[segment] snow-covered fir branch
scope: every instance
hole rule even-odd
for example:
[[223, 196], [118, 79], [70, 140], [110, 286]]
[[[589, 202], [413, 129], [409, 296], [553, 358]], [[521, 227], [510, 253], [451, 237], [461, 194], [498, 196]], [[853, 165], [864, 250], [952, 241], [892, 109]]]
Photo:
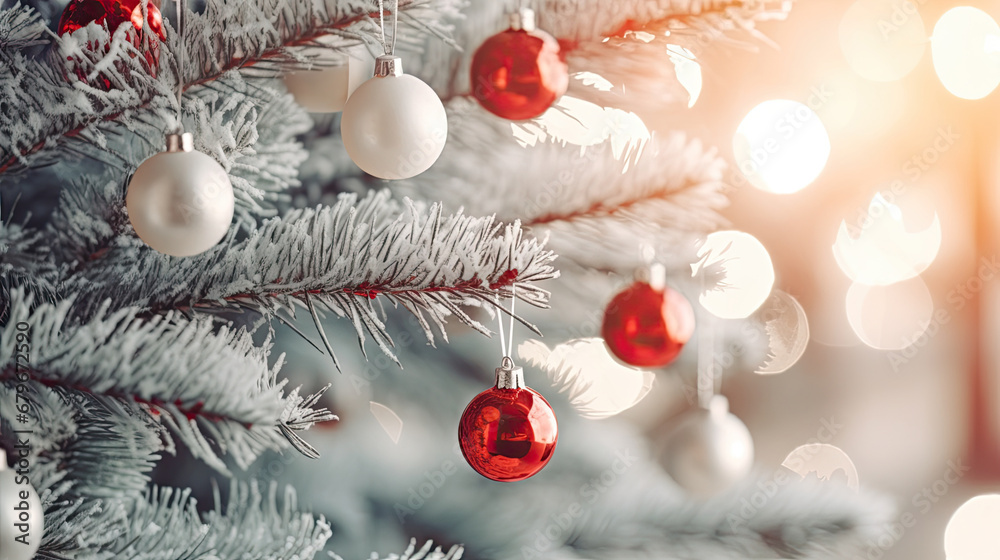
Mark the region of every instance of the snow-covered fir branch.
[[[88, 141], [99, 147], [106, 145], [99, 130], [109, 122], [122, 122], [128, 128], [154, 114], [167, 120], [176, 106], [177, 58], [182, 42], [166, 23], [167, 39], [159, 48], [159, 62], [151, 64], [133, 41], [128, 23], [110, 32], [94, 24], [57, 39], [45, 56], [32, 56], [13, 50], [47, 40], [45, 27], [34, 23], [30, 8], [16, 5], [0, 12], [0, 22], [15, 22], [0, 71], [0, 90], [9, 108], [0, 115], [0, 178], [71, 139]], [[221, 0], [208, 3], [203, 14], [186, 13], [183, 53], [187, 58], [183, 82], [188, 90], [214, 82], [236, 70], [272, 76], [282, 69], [306, 67], [314, 63], [295, 48], [314, 45], [317, 38], [332, 34], [346, 38], [344, 42], [327, 45], [331, 50], [342, 50], [360, 42], [375, 45], [379, 39], [372, 15], [376, 5], [368, 0], [344, 0], [334, 3], [318, 3], [307, 0], [253, 4], [238, 0]], [[424, 36], [446, 37], [450, 29], [447, 18], [456, 16], [460, 0], [400, 1], [401, 46], [415, 43]]]
[[[452, 546], [449, 550], [445, 551], [439, 546], [433, 548], [433, 541], [427, 541], [418, 550], [416, 547], [416, 539], [411, 539], [406, 549], [402, 554], [390, 554], [384, 557], [379, 556], [376, 552], [372, 553], [370, 560], [461, 560], [464, 549], [460, 546]], [[343, 560], [341, 557], [331, 552], [330, 557], [336, 560]]]
[[[446, 214], [440, 206], [393, 200], [387, 190], [361, 198], [343, 194], [334, 206], [292, 211], [288, 215], [266, 221], [242, 241], [230, 240], [200, 256], [180, 259], [153, 252], [134, 236], [121, 234], [107, 238], [97, 253], [74, 263], [72, 273], [57, 282], [62, 293], [88, 293], [88, 299], [78, 301], [73, 312], [88, 318], [109, 302], [113, 309], [140, 307], [157, 313], [176, 308], [199, 310], [247, 309], [286, 319], [298, 309], [306, 309], [316, 320], [324, 310], [352, 320], [363, 346], [368, 335], [391, 357], [393, 342], [382, 319], [380, 301], [403, 306], [417, 316], [430, 342], [434, 342], [433, 326], [447, 339], [443, 324], [450, 315], [484, 333], [490, 331], [462, 309], [466, 304], [478, 305], [509, 297], [516, 282], [516, 297], [535, 306], [544, 307], [549, 294], [535, 283], [554, 277], [553, 256], [537, 239], [526, 238], [517, 223], [504, 226], [491, 217], [475, 218], [460, 213]], [[86, 233], [100, 229], [88, 226]]]
[[331, 533], [330, 525], [323, 518], [297, 511], [297, 498], [291, 487], [284, 487], [279, 498], [279, 487], [273, 482], [263, 489], [256, 481], [247, 482], [231, 481], [227, 500], [216, 490], [213, 507], [205, 513], [199, 513], [196, 502], [189, 491], [165, 487], [152, 487], [140, 498], [69, 501], [48, 505], [46, 513], [46, 530], [39, 555], [54, 554], [79, 560], [109, 560], [115, 558], [130, 558], [138, 560], [178, 560], [190, 558], [210, 558], [311, 559], [321, 552]]
[[25, 228], [19, 224], [7, 223], [0, 215], [0, 322], [6, 318], [13, 291], [19, 288], [29, 291], [40, 299], [54, 299], [54, 286], [51, 282], [55, 279], [57, 267], [51, 259], [48, 247], [41, 232]]
[[[127, 424], [129, 414], [153, 421], [145, 430], [171, 433], [188, 447], [193, 454], [222, 472], [229, 472], [221, 456], [226, 455], [244, 469], [265, 450], [284, 450], [290, 445], [315, 458], [315, 450], [294, 433], [335, 417], [325, 409], [313, 409], [318, 395], [302, 398], [297, 389], [286, 393], [277, 376], [283, 356], [272, 367], [266, 363], [271, 343], [255, 346], [250, 332], [215, 325], [210, 317], [199, 317], [190, 321], [173, 313], [141, 319], [137, 307], [110, 311], [106, 301], [89, 320], [76, 324], [71, 319], [74, 300], [32, 308], [30, 298], [14, 292], [9, 324], [29, 324], [33, 351], [30, 364], [30, 377], [45, 387], [57, 388], [81, 408], [78, 413], [93, 420], [95, 407], [123, 408], [107, 418], [118, 423], [101, 431], [107, 433], [95, 440], [133, 433], [142, 428]], [[17, 329], [7, 328], [0, 336], [0, 379], [10, 381], [16, 369]], [[70, 393], [74, 391], [85, 393], [76, 399]], [[83, 462], [95, 466], [105, 462]]]
[[[678, 132], [653, 136], [626, 162], [611, 140], [584, 149], [547, 142], [523, 148], [513, 136], [510, 122], [488, 115], [471, 101], [456, 98], [449, 103], [450, 130], [448, 143], [439, 161], [430, 170], [395, 188], [409, 195], [448, 201], [449, 205], [465, 207], [472, 214], [494, 211], [503, 220], [518, 216], [537, 238], [548, 237], [548, 247], [562, 257], [587, 267], [628, 272], [640, 262], [639, 243], [644, 240], [666, 249], [663, 255], [683, 261], [692, 255], [678, 252], [683, 242], [712, 231], [725, 223], [718, 211], [726, 205], [723, 177], [725, 165], [714, 149], [710, 149]], [[490, 184], [490, 198], [468, 186]], [[469, 153], [491, 153], [491, 158], [468, 158]]]

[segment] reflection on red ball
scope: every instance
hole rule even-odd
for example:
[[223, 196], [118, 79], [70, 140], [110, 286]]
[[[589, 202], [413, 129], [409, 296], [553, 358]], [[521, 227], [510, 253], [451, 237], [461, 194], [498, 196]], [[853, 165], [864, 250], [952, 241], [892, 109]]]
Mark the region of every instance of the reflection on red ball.
[[630, 365], [640, 367], [662, 367], [674, 360], [694, 332], [695, 320], [693, 310], [689, 302], [680, 294], [669, 287], [659, 290], [644, 282], [637, 282], [614, 297], [606, 309], [602, 327], [602, 335], [613, 356]]
[[[63, 10], [57, 30], [60, 36], [73, 32], [92, 23], [104, 24], [112, 34], [125, 22], [131, 22], [133, 27], [129, 29], [129, 39], [144, 55], [151, 76], [156, 77], [159, 59], [159, 41], [165, 40], [166, 36], [163, 27], [159, 0], [149, 0], [146, 6], [146, 21], [149, 26], [143, 26], [143, 0], [72, 0]], [[94, 85], [103, 85], [105, 89], [110, 89], [111, 82], [102, 77], [101, 82]], [[147, 30], [155, 34], [156, 38], [146, 35]], [[95, 45], [87, 45], [91, 50], [99, 47]], [[98, 46], [107, 50], [108, 45]]]
[[559, 43], [550, 35], [537, 29], [530, 31], [508, 29], [489, 38], [478, 48], [473, 58], [471, 68], [471, 81], [472, 93], [484, 108], [501, 117], [511, 120], [522, 120], [534, 118], [545, 112], [568, 89], [568, 66], [562, 58]]
[[462, 416], [459, 427], [459, 441], [462, 452], [468, 463], [483, 476], [496, 481], [518, 481], [528, 478], [540, 471], [547, 463], [551, 457], [557, 441], [558, 432], [556, 419], [551, 407], [542, 396], [530, 388], [514, 389], [500, 389], [493, 387], [479, 394], [470, 402]]

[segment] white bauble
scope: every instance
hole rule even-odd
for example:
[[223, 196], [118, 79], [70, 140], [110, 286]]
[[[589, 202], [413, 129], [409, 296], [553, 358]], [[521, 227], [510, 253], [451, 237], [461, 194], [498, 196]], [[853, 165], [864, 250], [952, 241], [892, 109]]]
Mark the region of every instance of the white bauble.
[[[432, 88], [414, 76], [399, 73], [390, 75], [377, 75], [363, 84], [351, 95], [344, 109], [341, 122], [341, 135], [347, 153], [362, 170], [376, 177], [387, 179], [405, 179], [418, 175], [427, 169], [438, 159], [445, 145], [448, 130], [446, 113], [443, 104]], [[377, 70], [385, 57], [380, 57], [376, 64]]]
[[235, 202], [232, 185], [226, 172], [211, 156], [195, 151], [176, 150], [159, 153], [144, 161], [136, 171], [128, 187], [126, 201], [129, 218], [138, 236], [153, 249], [172, 256], [190, 256], [202, 253], [214, 246], [226, 235], [233, 218]]
[[372, 75], [374, 64], [373, 60], [364, 47], [351, 49], [348, 54], [339, 53], [316, 47], [306, 47], [316, 51], [314, 55], [323, 63], [336, 63], [330, 67], [314, 70], [307, 70], [286, 74], [283, 78], [285, 85], [297, 103], [311, 113], [328, 113], [342, 111], [350, 95]]
[[4, 451], [0, 448], [0, 560], [30, 560], [38, 549], [44, 532], [44, 519], [42, 506], [37, 493], [24, 474], [19, 474], [13, 469], [8, 468]]
[[715, 395], [708, 410], [698, 408], [687, 413], [667, 436], [661, 456], [661, 462], [665, 469], [678, 484], [690, 493], [699, 497], [707, 497], [724, 491], [747, 476], [753, 466], [754, 450], [751, 434], [743, 422], [728, 411], [728, 402], [723, 396]]

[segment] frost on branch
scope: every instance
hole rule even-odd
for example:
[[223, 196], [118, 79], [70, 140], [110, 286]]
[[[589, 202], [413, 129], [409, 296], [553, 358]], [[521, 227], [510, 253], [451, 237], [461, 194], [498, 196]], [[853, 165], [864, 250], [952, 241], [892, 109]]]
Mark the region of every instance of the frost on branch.
[[78, 263], [78, 272], [64, 280], [60, 287], [70, 293], [87, 292], [88, 300], [79, 302], [76, 311], [86, 316], [97, 311], [94, 303], [109, 300], [113, 310], [133, 306], [159, 312], [177, 308], [206, 311], [232, 309], [249, 309], [273, 317], [305, 309], [316, 319], [323, 310], [352, 320], [363, 348], [368, 335], [391, 357], [393, 344], [382, 318], [381, 301], [403, 306], [418, 318], [430, 342], [434, 342], [433, 325], [446, 340], [444, 325], [449, 314], [484, 333], [490, 331], [462, 309], [465, 305], [478, 305], [510, 296], [512, 284], [517, 283], [516, 296], [537, 307], [545, 307], [549, 294], [534, 283], [554, 277], [553, 256], [537, 239], [525, 239], [518, 223], [504, 226], [491, 217], [474, 219], [461, 213], [445, 214], [441, 206], [395, 201], [384, 191], [361, 198], [343, 194], [334, 206], [291, 211], [288, 215], [266, 221], [243, 241], [225, 243], [197, 257], [173, 258], [150, 251], [137, 238], [123, 234], [109, 239], [101, 256]]
[[[230, 455], [239, 467], [246, 468], [262, 451], [287, 449], [289, 443], [305, 455], [316, 456], [315, 450], [293, 432], [335, 418], [325, 409], [312, 409], [319, 395], [300, 397], [297, 389], [286, 393], [277, 376], [283, 356], [272, 367], [266, 363], [271, 343], [256, 347], [248, 331], [216, 326], [210, 317], [201, 317], [189, 321], [175, 312], [143, 319], [138, 308], [128, 307], [112, 311], [105, 301], [88, 320], [78, 323], [72, 320], [73, 300], [41, 305], [31, 310], [31, 298], [14, 292], [9, 325], [25, 322], [31, 326], [32, 345], [31, 378], [39, 384], [39, 390], [58, 390], [65, 393], [82, 392], [82, 398], [69, 400], [81, 407], [112, 406], [128, 409], [108, 418], [132, 415], [156, 421], [149, 431], [162, 433], [170, 450], [169, 432], [190, 448], [190, 452], [221, 472], [229, 472], [220, 455]], [[0, 379], [10, 381], [15, 371], [16, 329], [5, 328], [0, 339]], [[124, 434], [136, 432], [135, 426], [120, 426]]]
[[[722, 191], [724, 162], [711, 150], [677, 132], [651, 138], [625, 174], [609, 142], [583, 149], [544, 144], [524, 149], [511, 136], [510, 123], [486, 114], [470, 101], [457, 99], [451, 102], [449, 141], [440, 159], [430, 170], [396, 188], [410, 195], [445, 200], [474, 214], [493, 211], [502, 219], [520, 218], [536, 237], [548, 237], [548, 247], [561, 257], [590, 268], [630, 272], [639, 262], [638, 246], [643, 240], [666, 248], [661, 253], [685, 266], [692, 256], [678, 252], [683, 242], [716, 229], [725, 222], [717, 212], [728, 203]], [[489, 184], [492, 196], [486, 197], [469, 185]], [[470, 158], [470, 153], [490, 153], [490, 158]], [[520, 162], [515, 166], [507, 165], [511, 160]]]
[[278, 485], [272, 483], [262, 489], [257, 482], [231, 481], [227, 500], [216, 489], [214, 503], [207, 512], [200, 513], [191, 491], [165, 487], [151, 487], [139, 498], [114, 498], [67, 502], [48, 508], [45, 514], [46, 531], [38, 557], [66, 557], [81, 560], [106, 560], [114, 558], [128, 558], [138, 560], [175, 560], [181, 558], [212, 558], [311, 559], [321, 552], [331, 533], [330, 525], [324, 518], [297, 511], [297, 498], [292, 487], [284, 487], [280, 498]]
[[[145, 59], [128, 38], [128, 22], [110, 32], [93, 24], [55, 41], [45, 56], [31, 56], [11, 48], [6, 50], [0, 71], [0, 94], [7, 103], [0, 115], [0, 176], [23, 166], [44, 162], [33, 158], [36, 154], [54, 158], [52, 150], [80, 140], [101, 149], [107, 144], [102, 132], [108, 123], [130, 120], [156, 122], [162, 119], [174, 125], [176, 73], [176, 58], [181, 42], [167, 22], [167, 39], [161, 50], [159, 70], [154, 79], [144, 67]], [[249, 3], [242, 0], [219, 0], [208, 3], [204, 14], [185, 13], [185, 89], [192, 93], [236, 70], [273, 77], [279, 70], [313, 65], [295, 47], [310, 45], [320, 36], [331, 34], [345, 37], [345, 42], [329, 47], [338, 51], [360, 42], [376, 44], [376, 27], [371, 19], [372, 3], [360, 0], [345, 0], [332, 5], [304, 0], [284, 2]], [[458, 0], [434, 0], [420, 2], [400, 1], [401, 45], [411, 44], [428, 35], [446, 36], [450, 29], [445, 19], [457, 14]], [[18, 24], [7, 40], [11, 47], [23, 48], [41, 41], [52, 42], [29, 8], [17, 5], [0, 11], [0, 32], [4, 32], [3, 21]], [[85, 81], [100, 76], [115, 86], [107, 91], [93, 87]]]

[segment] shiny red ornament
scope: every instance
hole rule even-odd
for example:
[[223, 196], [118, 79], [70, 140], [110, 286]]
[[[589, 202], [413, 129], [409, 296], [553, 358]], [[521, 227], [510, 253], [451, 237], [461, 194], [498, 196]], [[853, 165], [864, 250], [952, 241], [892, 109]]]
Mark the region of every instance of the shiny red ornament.
[[[73, 32], [92, 23], [104, 25], [113, 33], [125, 22], [131, 22], [128, 36], [131, 42], [143, 53], [151, 76], [156, 77], [159, 62], [160, 42], [166, 39], [160, 8], [160, 0], [149, 0], [146, 4], [146, 26], [143, 21], [143, 0], [72, 0], [63, 10], [57, 30], [60, 36]], [[102, 76], [100, 83], [94, 85], [102, 86], [106, 89], [111, 89], [111, 82]], [[79, 68], [75, 70], [80, 79], [86, 80], [85, 72]], [[88, 48], [95, 49], [96, 45], [88, 44]], [[106, 50], [109, 45], [101, 45]]]
[[674, 360], [693, 333], [695, 324], [694, 312], [689, 302], [680, 294], [667, 286], [657, 287], [642, 281], [636, 282], [613, 298], [606, 309], [602, 326], [602, 335], [610, 351], [622, 362], [636, 367], [663, 367]]
[[512, 482], [526, 479], [540, 471], [549, 461], [556, 445], [558, 434], [557, 422], [551, 406], [541, 395], [523, 384], [523, 373], [505, 357], [505, 367], [497, 369], [497, 385], [479, 394], [470, 402], [462, 416], [459, 427], [459, 441], [462, 452], [469, 465], [481, 475], [495, 481]]
[[501, 117], [511, 120], [522, 120], [534, 118], [545, 112], [568, 88], [568, 67], [563, 58], [559, 43], [549, 34], [534, 28], [532, 15], [523, 18], [520, 30], [514, 27], [490, 37], [477, 49], [472, 60], [470, 81], [473, 95], [485, 109]]

